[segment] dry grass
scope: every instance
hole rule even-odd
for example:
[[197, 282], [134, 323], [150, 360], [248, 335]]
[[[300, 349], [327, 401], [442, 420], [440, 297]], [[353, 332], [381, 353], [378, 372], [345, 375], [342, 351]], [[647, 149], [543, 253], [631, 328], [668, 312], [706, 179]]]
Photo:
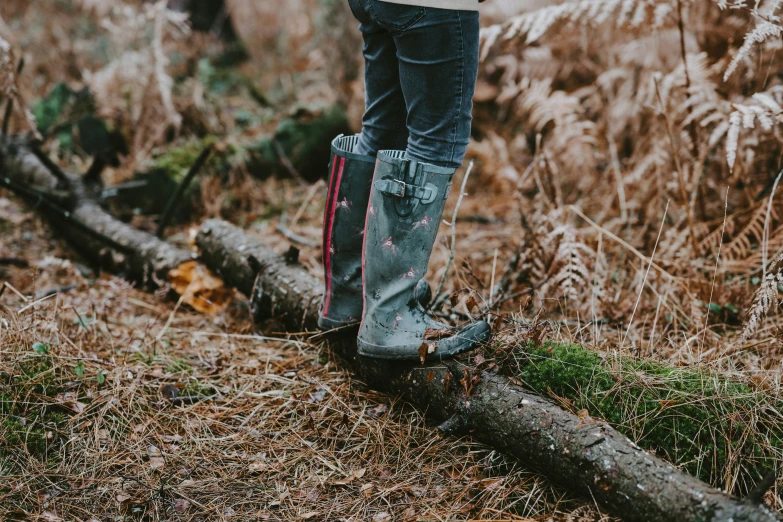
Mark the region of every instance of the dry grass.
[[[471, 519], [600, 520], [595, 510], [574, 502], [540, 478], [494, 452], [467, 440], [440, 436], [417, 412], [392, 398], [368, 391], [319, 348], [293, 340], [275, 340], [254, 334], [241, 300], [222, 316], [212, 319], [184, 310], [164, 298], [138, 292], [120, 279], [81, 275], [71, 263], [50, 258], [27, 269], [4, 267], [4, 278], [31, 300], [38, 290], [78, 285], [39, 303], [27, 302], [8, 288], [0, 301], [0, 452], [0, 504], [5, 515], [37, 520], [95, 520], [125, 516], [124, 520], [436, 520]], [[52, 245], [40, 237], [37, 223], [16, 205], [2, 199], [5, 216], [16, 216], [17, 226], [0, 240], [4, 252], [32, 259], [43, 258]]]
[[[585, 346], [611, 360], [640, 357], [689, 370], [734, 375], [765, 401], [776, 401], [783, 350], [777, 280], [769, 280], [760, 306], [753, 307], [754, 294], [779, 267], [771, 263], [783, 249], [783, 208], [772, 187], [780, 166], [781, 42], [775, 36], [742, 48], [743, 38], [765, 19], [744, 8], [721, 10], [717, 4], [658, 2], [596, 2], [588, 16], [578, 16], [585, 2], [566, 2], [554, 10], [548, 2], [525, 3], [528, 13], [513, 26], [502, 25], [495, 46], [486, 45], [475, 111], [475, 138], [468, 155], [477, 162], [458, 219], [456, 261], [439, 314], [452, 322], [485, 313], [512, 344], [525, 336], [533, 316], [548, 322], [548, 339]], [[128, 424], [66, 424], [82, 452], [61, 452], [76, 464], [54, 473], [43, 471], [21, 497], [34, 504], [48, 477], [100, 477], [102, 444], [121, 457], [119, 468], [142, 483], [120, 479], [56, 498], [104, 499], [118, 511], [117, 493], [148, 502], [150, 513], [174, 506], [160, 499], [161, 472], [151, 469], [150, 444], [163, 451], [166, 472], [191, 471], [202, 459], [216, 463], [167, 482], [167, 494], [184, 495], [192, 479], [207, 495], [189, 505], [190, 514], [228, 504], [239, 513], [251, 498], [280, 503], [270, 513], [284, 518], [314, 511], [329, 517], [342, 505], [359, 519], [382, 512], [402, 517], [402, 499], [432, 518], [491, 517], [513, 505], [525, 516], [556, 512], [558, 494], [519, 471], [507, 471], [484, 451], [435, 436], [414, 413], [399, 405], [371, 420], [381, 398], [364, 394], [329, 362], [289, 344], [191, 335], [171, 330], [155, 341], [173, 306], [155, 299], [150, 309], [117, 305], [128, 297], [150, 302], [114, 281], [89, 285], [89, 276], [78, 290], [43, 305], [37, 316], [22, 315], [4, 335], [24, 336], [13, 362], [29, 357], [31, 344], [62, 327], [76, 347], [61, 338], [54, 353], [61, 368], [91, 350], [85, 368], [121, 373], [104, 387], [135, 386], [139, 396], [116, 393]], [[122, 29], [108, 34], [99, 24], [118, 16], [106, 2], [57, 3], [34, 10], [14, 0], [0, 5], [0, 30], [23, 33], [2, 36], [25, 53], [30, 71], [19, 88], [29, 99], [44, 94], [55, 81], [92, 82], [101, 90], [101, 107], [137, 138], [119, 170], [106, 172], [109, 182], [122, 179], [153, 155], [154, 147], [172, 145], [165, 97], [149, 69], [120, 96], [115, 90], [128, 44], [154, 54], [154, 39], [122, 40]], [[355, 120], [363, 101], [354, 21], [345, 18], [344, 2], [287, 2], [284, 21], [247, 2], [234, 0], [235, 15], [247, 21], [240, 33], [279, 52], [256, 57], [260, 82], [281, 105], [304, 100], [343, 101]], [[198, 217], [222, 215], [265, 235], [273, 235], [283, 210], [303, 212], [293, 231], [318, 243], [324, 198], [319, 194], [302, 207], [310, 189], [286, 180], [249, 180], [240, 162], [204, 182]], [[261, 124], [246, 130], [234, 121], [235, 110], [247, 101], [213, 95], [192, 67], [200, 53], [218, 57], [220, 46], [211, 38], [182, 39], [172, 26], [162, 42], [165, 52], [183, 59], [164, 68], [176, 82], [172, 104], [183, 117], [181, 140], [218, 133], [229, 143], [266, 127], [277, 109], [255, 114]], [[175, 408], [160, 397], [159, 385], [192, 382], [219, 392], [213, 400]], [[173, 326], [192, 332], [237, 333], [249, 328], [244, 319], [221, 318], [214, 323], [179, 310]], [[716, 485], [735, 491], [746, 490], [756, 471], [735, 462], [709, 476]], [[14, 282], [24, 293], [70, 283], [50, 281], [52, 268], [38, 272], [13, 269]], [[0, 204], [0, 217], [14, 233], [0, 239], [0, 246], [25, 251], [19, 211]], [[81, 298], [80, 314], [100, 301], [112, 317], [79, 328], [63, 307]], [[486, 2], [487, 23], [503, 23], [521, 9], [513, 1]], [[428, 280], [439, 282], [450, 253], [445, 233], [435, 247]], [[257, 407], [256, 417], [271, 423], [259, 441], [237, 426]], [[319, 274], [319, 249], [302, 246], [303, 265]], [[574, 394], [565, 400], [603, 412], [587, 395]], [[615, 423], [633, 430], [638, 417], [631, 407]], [[108, 55], [93, 52], [96, 34], [111, 41]], [[270, 371], [283, 381], [269, 379], [256, 351], [270, 354]], [[116, 27], [130, 27], [143, 11], [132, 1], [134, 11]], [[75, 389], [93, 390], [95, 404], [106, 406], [96, 382]], [[365, 475], [339, 487], [333, 484], [363, 468]], [[255, 481], [266, 489], [237, 489], [239, 481]], [[103, 437], [98, 430], [130, 435], [123, 441]], [[169, 371], [177, 357], [187, 362], [188, 370]], [[343, 44], [335, 54], [322, 52], [335, 39]], [[28, 253], [33, 264], [45, 255], [42, 248]], [[251, 395], [277, 391], [283, 395], [262, 400]], [[92, 401], [82, 414], [97, 421]], [[122, 372], [128, 364], [133, 377], [123, 385]], [[769, 413], [760, 412], [760, 421], [777, 422]], [[281, 454], [290, 465], [274, 470]], [[255, 461], [262, 469], [254, 476], [248, 469]], [[504, 487], [486, 489], [500, 476]], [[265, 19], [258, 25], [247, 12]], [[337, 20], [327, 32], [324, 20]], [[126, 96], [139, 103], [126, 108]]]

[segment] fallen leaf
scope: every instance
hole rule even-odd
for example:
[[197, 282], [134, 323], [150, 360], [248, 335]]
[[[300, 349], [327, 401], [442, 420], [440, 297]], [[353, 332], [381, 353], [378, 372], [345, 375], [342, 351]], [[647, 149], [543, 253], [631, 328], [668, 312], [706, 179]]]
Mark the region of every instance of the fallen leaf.
[[440, 340], [444, 338], [448, 337], [453, 334], [451, 331], [446, 329], [441, 329], [431, 328], [426, 330], [423, 338], [425, 341]]
[[323, 401], [327, 393], [327, 389], [323, 387], [319, 387], [319, 388], [312, 392], [308, 393], [308, 402], [317, 403]]
[[183, 301], [199, 312], [214, 315], [226, 309], [232, 297], [233, 293], [230, 289], [226, 288], [224, 282], [202, 264], [196, 261], [188, 261], [169, 271], [169, 280], [172, 288], [182, 297]]
[[367, 483], [360, 488], [360, 492], [365, 498], [369, 498], [370, 495], [371, 497], [373, 487], [374, 487], [373, 483]]
[[25, 521], [29, 520], [29, 516], [25, 511], [17, 509], [18, 510], [13, 510], [5, 513], [7, 522], [16, 521]]
[[478, 306], [475, 297], [471, 295], [465, 302], [465, 306], [468, 311], [473, 312], [474, 309]]
[[431, 383], [435, 376], [433, 371], [430, 371], [427, 376], [427, 382], [428, 384]]
[[315, 517], [319, 515], [319, 512], [315, 511], [311, 512], [309, 512], [302, 515], [301, 514], [299, 518], [303, 520], [307, 520]]
[[387, 522], [391, 520], [391, 516], [389, 513], [385, 512], [381, 512], [374, 515], [372, 519], [373, 522]]
[[149, 461], [151, 469], [157, 469], [161, 468], [165, 466], [165, 460], [162, 456], [160, 451], [155, 445], [149, 445], [147, 451], [149, 457]]
[[184, 385], [181, 383], [177, 383], [173, 384], [166, 384], [161, 387], [161, 394], [164, 398], [169, 400], [173, 400], [179, 397], [181, 389], [184, 389]]
[[179, 498], [174, 501], [174, 509], [176, 513], [181, 514], [186, 513], [190, 506], [190, 502], [185, 499]]
[[460, 381], [466, 393], [466, 397], [470, 397], [474, 386], [480, 381], [480, 377], [478, 374], [472, 375], [470, 369], [464, 367], [464, 372], [463, 377]]
[[366, 468], [362, 468], [352, 472], [352, 478], [357, 479], [361, 479], [366, 473]]
[[41, 519], [47, 522], [62, 522], [63, 520], [62, 518], [51, 512], [47, 511], [46, 511], [41, 515]]
[[590, 417], [589, 413], [587, 409], [582, 409], [577, 412], [577, 415], [580, 420], [584, 420]]
[[483, 355], [479, 353], [474, 358], [474, 364], [478, 365], [476, 366], [483, 364], [485, 361], [485, 359]]
[[449, 393], [452, 379], [453, 379], [453, 376], [449, 370], [444, 377], [444, 393], [447, 394]]
[[379, 417], [387, 412], [388, 412], [388, 405], [382, 403], [380, 404], [379, 404], [374, 408], [368, 412], [372, 417]]
[[429, 350], [429, 343], [425, 342], [423, 343], [422, 343], [418, 349], [418, 353], [421, 364], [424, 364]]

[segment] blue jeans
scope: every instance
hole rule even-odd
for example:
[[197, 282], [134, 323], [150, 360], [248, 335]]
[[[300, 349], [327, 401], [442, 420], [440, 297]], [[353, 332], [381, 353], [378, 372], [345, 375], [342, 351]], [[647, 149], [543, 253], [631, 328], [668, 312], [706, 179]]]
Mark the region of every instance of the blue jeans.
[[408, 158], [450, 168], [460, 168], [469, 142], [472, 117], [472, 103], [478, 71], [479, 45], [479, 12], [419, 7], [374, 0], [348, 0], [352, 11], [359, 22], [364, 41], [366, 106], [357, 153], [375, 156], [379, 150], [406, 150]]

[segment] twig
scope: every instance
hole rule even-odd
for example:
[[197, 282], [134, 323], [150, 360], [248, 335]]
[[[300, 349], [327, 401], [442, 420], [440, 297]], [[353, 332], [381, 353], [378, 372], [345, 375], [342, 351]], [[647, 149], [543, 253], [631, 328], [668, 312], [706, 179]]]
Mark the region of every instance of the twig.
[[292, 177], [298, 181], [302, 185], [306, 184], [303, 178], [288, 157], [280, 144], [276, 139], [272, 138], [271, 141], [277, 155], [278, 155], [280, 162], [286, 169]]
[[621, 169], [616, 143], [610, 134], [607, 134], [607, 139], [609, 143], [609, 147], [611, 156], [612, 170], [614, 171], [621, 214], [621, 219], [624, 225], [628, 225], [628, 209]]
[[[768, 256], [769, 228], [769, 224], [773, 201], [775, 196], [778, 184], [783, 174], [783, 170], [781, 170], [774, 182], [768, 202], [764, 225], [762, 244], [762, 268], [763, 272], [762, 281], [766, 279], [767, 262]], [[724, 225], [725, 227], [725, 220]]]
[[165, 230], [169, 223], [183, 195], [195, 177], [207, 161], [212, 151], [212, 146], [208, 145], [200, 154], [175, 192], [168, 201], [166, 207], [158, 225], [156, 232], [157, 238], [162, 238]]
[[287, 217], [287, 213], [283, 212], [280, 221], [276, 227], [277, 231], [293, 242], [296, 243], [313, 248], [317, 248], [319, 245], [318, 243], [292, 231], [286, 226]]
[[658, 244], [660, 240], [665, 221], [668, 211], [669, 201], [666, 206], [657, 238], [643, 280], [641, 284], [639, 293], [630, 318], [629, 323], [621, 344], [621, 350], [629, 334], [634, 318], [638, 306], [651, 268], [653, 264], [654, 255], [657, 249]]
[[494, 252], [492, 268], [491, 276], [490, 293], [488, 304], [490, 311], [493, 305], [495, 285], [495, 280], [497, 263], [498, 251], [497, 247]]
[[694, 230], [695, 228], [690, 202], [685, 189], [684, 178], [684, 174], [672, 131], [671, 124], [664, 104], [660, 92], [658, 78], [654, 78], [656, 93], [665, 122], [665, 126], [671, 147], [671, 151], [675, 164], [680, 194], [686, 213], [690, 238], [695, 255], [700, 255], [700, 251]]
[[2, 136], [8, 136], [11, 115], [13, 108], [13, 98], [9, 97], [8, 101], [7, 101], [3, 120], [2, 125]]
[[672, 275], [664, 269], [631, 245], [605, 228], [599, 225], [593, 221], [578, 209], [574, 206], [569, 206], [568, 209], [575, 213], [583, 219], [590, 225], [600, 232], [612, 239], [644, 261], [647, 262], [660, 273], [671, 280], [677, 280], [678, 278]]
[[7, 288], [9, 289], [21, 299], [26, 303], [30, 302], [30, 298], [29, 298], [23, 294], [18, 290], [10, 283], [7, 280], [2, 287]]
[[707, 310], [702, 338], [700, 351], [703, 348], [707, 330], [710, 310], [712, 303], [716, 278], [719, 265], [727, 218], [728, 196], [728, 188], [727, 186], [724, 208], [724, 216], [718, 250], [712, 282], [708, 306], [707, 305]]
[[311, 188], [308, 192], [305, 199], [292, 220], [289, 229], [294, 230], [299, 220], [310, 203], [315, 196], [318, 191], [324, 186], [324, 180], [318, 180]]
[[40, 298], [33, 302], [28, 304], [22, 308], [18, 310], [17, 314], [21, 314], [38, 304], [43, 302], [57, 295], [57, 293], [55, 292]]
[[[686, 93], [690, 94], [691, 82], [687, 61], [687, 54], [685, 42], [684, 21], [682, 11], [682, 0], [677, 0], [677, 18], [681, 56], [685, 80], [685, 85]], [[689, 127], [689, 132], [694, 150], [694, 155], [697, 155], [698, 141], [696, 121], [691, 121]], [[692, 113], [693, 109], [691, 104], [688, 104], [687, 109], [689, 117]]]
[[13, 266], [21, 268], [25, 268], [29, 267], [29, 263], [26, 259], [14, 257], [0, 257], [0, 266]]
[[174, 308], [170, 314], [167, 321], [164, 326], [159, 332], [156, 337], [155, 340], [159, 342], [163, 337], [170, 327], [174, 320], [175, 316], [184, 300], [186, 290], [183, 294], [178, 300]]
[[[458, 212], [465, 194], [465, 187], [474, 165], [474, 161], [471, 161], [465, 174], [462, 181], [460, 192], [456, 205], [453, 212], [452, 219], [450, 224], [451, 228], [451, 241], [449, 258], [447, 264], [435, 295], [436, 297], [441, 294], [447, 277], [454, 260], [455, 255], [456, 235], [456, 221], [458, 214]], [[434, 304], [438, 299], [433, 299]]]
[[36, 145], [31, 145], [29, 148], [33, 155], [49, 170], [52, 175], [60, 181], [68, 185], [70, 181], [68, 177], [60, 167], [43, 151]]
[[89, 235], [106, 244], [110, 247], [122, 253], [132, 255], [136, 253], [132, 248], [122, 244], [111, 238], [95, 230], [86, 224], [73, 217], [72, 213], [68, 211], [46, 198], [38, 191], [28, 188], [13, 181], [8, 178], [0, 177], [0, 185], [5, 187], [22, 196], [34, 201], [36, 205], [40, 204], [46, 207], [52, 212], [64, 220], [69, 222]]

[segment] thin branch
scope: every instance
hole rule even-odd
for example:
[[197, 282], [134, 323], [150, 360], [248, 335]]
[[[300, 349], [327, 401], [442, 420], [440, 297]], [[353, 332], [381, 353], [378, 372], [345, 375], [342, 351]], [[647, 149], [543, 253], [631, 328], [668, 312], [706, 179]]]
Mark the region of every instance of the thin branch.
[[665, 122], [666, 131], [671, 145], [671, 151], [675, 164], [677, 175], [677, 179], [682, 200], [682, 203], [685, 207], [688, 224], [689, 234], [692, 245], [694, 251], [694, 255], [700, 255], [700, 251], [694, 230], [695, 228], [692, 211], [685, 187], [684, 180], [684, 174], [673, 135], [669, 118], [660, 93], [658, 78], [654, 78], [656, 93]]
[[86, 224], [74, 217], [72, 213], [43, 196], [40, 192], [26, 187], [4, 177], [0, 177], [0, 185], [8, 189], [32, 202], [36, 205], [42, 205], [62, 219], [69, 222], [89, 235], [117, 251], [131, 255], [135, 253], [133, 249], [95, 230]]
[[46, 167], [55, 178], [64, 183], [69, 185], [70, 181], [68, 177], [62, 169], [43, 151], [36, 145], [30, 145], [29, 149], [34, 156]]
[[462, 181], [460, 192], [456, 205], [453, 212], [452, 219], [450, 224], [451, 228], [451, 241], [449, 258], [444, 272], [435, 295], [436, 297], [432, 302], [437, 302], [437, 298], [441, 293], [445, 284], [447, 277], [454, 260], [455, 255], [456, 235], [456, 223], [458, 212], [465, 194], [465, 188], [474, 165], [474, 161], [471, 161], [465, 174]]
[[183, 180], [178, 187], [177, 191], [172, 195], [167, 204], [156, 231], [156, 237], [162, 238], [166, 228], [171, 220], [176, 209], [181, 199], [188, 187], [207, 161], [212, 151], [212, 146], [208, 145], [201, 153], [196, 160]]
[[639, 293], [630, 318], [629, 323], [621, 344], [621, 348], [622, 348], [629, 334], [634, 318], [636, 312], [642, 296], [650, 270], [653, 265], [654, 255], [657, 249], [664, 226], [669, 206], [668, 200], [667, 203], [662, 220], [654, 248], [641, 285]]

